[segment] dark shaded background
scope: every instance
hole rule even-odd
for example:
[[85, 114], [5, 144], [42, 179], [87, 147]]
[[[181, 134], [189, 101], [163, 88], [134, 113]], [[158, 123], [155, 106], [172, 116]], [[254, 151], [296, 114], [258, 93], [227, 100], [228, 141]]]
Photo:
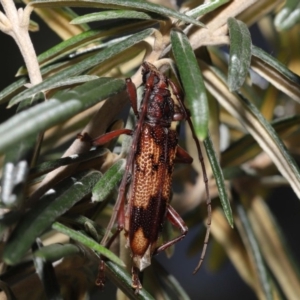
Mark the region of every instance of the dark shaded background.
[[[192, 272], [197, 264], [199, 257], [186, 258], [187, 248], [199, 228], [189, 232], [188, 236], [181, 242], [175, 245], [175, 253], [171, 259], [167, 259], [165, 254], [160, 254], [157, 258], [160, 263], [177, 278], [192, 299], [220, 299], [224, 300], [235, 299], [251, 300], [256, 298], [251, 289], [242, 281], [229, 260], [227, 260], [221, 270], [215, 273], [208, 272], [204, 262], [204, 265], [197, 274], [193, 276]], [[300, 245], [299, 240], [298, 230], [300, 223], [300, 208], [299, 201], [294, 194], [289, 188], [274, 189], [268, 203], [283, 231], [284, 235], [293, 250], [296, 258], [299, 262]], [[15, 75], [19, 67], [24, 64], [18, 48], [12, 38], [0, 32], [0, 65], [1, 71], [0, 90], [7, 86], [15, 80]], [[56, 35], [36, 17], [32, 18], [40, 24], [40, 31], [35, 33], [31, 33], [32, 40], [38, 55], [59, 42], [60, 38]], [[260, 45], [263, 40], [256, 28], [252, 28], [252, 36], [255, 44], [264, 48], [268, 51], [272, 51], [265, 45]], [[4, 104], [0, 108], [0, 116], [1, 122], [14, 113], [14, 109], [6, 110]], [[114, 289], [107, 286], [108, 290]], [[101, 295], [106, 298], [105, 294]]]

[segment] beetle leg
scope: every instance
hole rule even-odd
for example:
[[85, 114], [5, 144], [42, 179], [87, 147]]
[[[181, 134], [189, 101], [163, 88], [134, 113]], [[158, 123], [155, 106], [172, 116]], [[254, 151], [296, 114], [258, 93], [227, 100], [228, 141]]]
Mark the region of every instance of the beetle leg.
[[175, 163], [179, 163], [192, 164], [193, 160], [193, 159], [189, 154], [188, 152], [178, 145], [176, 152], [176, 156], [174, 160]]
[[167, 208], [167, 217], [171, 224], [180, 229], [181, 233], [181, 235], [167, 242], [159, 247], [154, 251], [154, 255], [159, 253], [159, 252], [163, 251], [167, 248], [171, 246], [181, 240], [185, 237], [188, 231], [188, 228], [183, 220], [180, 216], [171, 205], [168, 205]]
[[[120, 211], [119, 209], [117, 217], [118, 219], [118, 224], [116, 232], [109, 238], [105, 245], [105, 247], [109, 249], [111, 245], [123, 229], [124, 227], [124, 218], [125, 220], [124, 213], [124, 202], [123, 200], [120, 206]], [[104, 263], [105, 258], [102, 256], [100, 256], [100, 261], [98, 270], [98, 274], [96, 279], [95, 284], [101, 288], [99, 289], [103, 289], [105, 285], [106, 280], [105, 275], [105, 261]]]
[[128, 129], [117, 129], [119, 130], [115, 130], [102, 135], [96, 138], [92, 139], [90, 141], [93, 146], [99, 146], [104, 144], [121, 135], [122, 134], [132, 135], [132, 130]]
[[105, 264], [103, 259], [101, 259], [99, 264], [97, 277], [95, 282], [95, 286], [96, 285], [102, 290], [104, 288], [106, 280], [105, 273], [104, 274], [105, 268]]
[[205, 255], [210, 234], [211, 221], [212, 217], [211, 208], [211, 200], [208, 185], [208, 179], [207, 175], [203, 156], [200, 144], [193, 126], [189, 110], [186, 108], [179, 90], [175, 83], [168, 79], [168, 82], [180, 106], [180, 111], [184, 114], [184, 118], [188, 123], [192, 133], [192, 136], [195, 142], [198, 154], [198, 158], [200, 162], [203, 176], [203, 180], [205, 185], [206, 195], [207, 217], [207, 221], [206, 226], [207, 226], [203, 249], [202, 250], [199, 262], [195, 269], [193, 273], [194, 275], [198, 271], [203, 261]]
[[131, 78], [127, 78], [126, 80], [126, 84], [127, 92], [129, 96], [130, 102], [135, 115], [138, 116], [137, 101], [137, 95], [136, 88], [134, 84], [131, 80]]
[[135, 294], [138, 294], [140, 289], [142, 289], [142, 286], [139, 279], [139, 270], [138, 268], [133, 266], [132, 269], [132, 287], [135, 291]]
[[[95, 285], [96, 285], [101, 289], [103, 289], [105, 285], [106, 280], [105, 271], [105, 259], [101, 254], [99, 264], [97, 277], [95, 281]], [[105, 246], [105, 247], [109, 249], [111, 245], [118, 235], [119, 235], [123, 228], [122, 228], [118, 226], [117, 230], [110, 238]]]
[[104, 134], [96, 138], [92, 138], [89, 134], [85, 132], [82, 134], [77, 134], [77, 138], [84, 142], [88, 142], [93, 146], [100, 146], [105, 144], [109, 142], [113, 139], [121, 135], [122, 134], [132, 135], [133, 133], [133, 131], [129, 129], [119, 129]]

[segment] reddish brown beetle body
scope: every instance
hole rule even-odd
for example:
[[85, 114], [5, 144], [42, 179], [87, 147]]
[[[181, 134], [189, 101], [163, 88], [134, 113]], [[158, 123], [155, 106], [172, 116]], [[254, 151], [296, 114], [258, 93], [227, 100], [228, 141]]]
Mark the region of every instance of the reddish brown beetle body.
[[[108, 240], [109, 233], [117, 219], [118, 232], [124, 229], [127, 240], [127, 245], [131, 251], [133, 263], [132, 272], [132, 285], [136, 292], [142, 287], [137, 274], [150, 265], [152, 256], [184, 238], [188, 230], [182, 219], [170, 205], [172, 177], [175, 162], [192, 163], [193, 159], [183, 149], [178, 146], [178, 139], [177, 132], [171, 126], [172, 121], [188, 120], [198, 149], [199, 156], [203, 169], [208, 200], [207, 179], [199, 143], [196, 139], [188, 113], [180, 97], [179, 92], [174, 83], [161, 73], [150, 63], [144, 62], [142, 71], [144, 88], [144, 94], [139, 110], [137, 110], [136, 88], [130, 79], [126, 79], [127, 89], [130, 98], [132, 107], [137, 118], [137, 124], [134, 130], [123, 129], [111, 132], [93, 140], [93, 145], [100, 145], [121, 134], [132, 134], [132, 147], [127, 159], [125, 172], [119, 190], [118, 198], [106, 234], [101, 242], [109, 247], [116, 234]], [[163, 225], [166, 218], [181, 231], [181, 235], [158, 247], [157, 241]], [[210, 221], [210, 199], [208, 203], [209, 218], [207, 234], [205, 244], [197, 270], [202, 262], [208, 240]], [[171, 88], [178, 101], [177, 105], [172, 98], [170, 90]], [[103, 284], [103, 273], [97, 280], [99, 286]]]
[[148, 81], [154, 80], [154, 84], [149, 96], [148, 103], [142, 103], [141, 108], [147, 105], [147, 111], [137, 144], [132, 172], [132, 181], [129, 190], [125, 231], [128, 232], [129, 245], [132, 252], [134, 265], [141, 271], [146, 267], [151, 264], [151, 257], [156, 250], [156, 243], [167, 213], [168, 204], [170, 199], [173, 168], [178, 142], [177, 133], [169, 127], [174, 119], [175, 109], [174, 101], [171, 97], [165, 77], [160, 75], [154, 67], [145, 63], [143, 77], [145, 86]]

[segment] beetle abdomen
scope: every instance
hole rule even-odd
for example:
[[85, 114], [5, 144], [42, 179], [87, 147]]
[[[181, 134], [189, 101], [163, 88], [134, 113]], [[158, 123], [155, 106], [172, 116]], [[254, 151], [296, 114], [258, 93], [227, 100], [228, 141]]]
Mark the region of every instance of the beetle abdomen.
[[146, 255], [151, 256], [156, 247], [156, 243], [158, 235], [162, 228], [163, 222], [165, 218], [167, 205], [169, 201], [171, 192], [172, 176], [174, 162], [178, 140], [176, 132], [169, 128], [161, 127], [145, 123], [143, 126], [139, 142], [137, 148], [133, 170], [133, 180], [129, 194], [130, 221], [128, 232], [129, 243], [132, 253], [136, 256], [143, 257], [147, 250], [151, 252]]

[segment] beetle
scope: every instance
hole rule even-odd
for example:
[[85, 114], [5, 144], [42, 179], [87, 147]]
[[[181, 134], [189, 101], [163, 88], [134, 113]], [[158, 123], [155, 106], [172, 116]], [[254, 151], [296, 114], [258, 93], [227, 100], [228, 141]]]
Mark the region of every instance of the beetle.
[[[142, 101], [138, 110], [136, 88], [129, 77], [125, 80], [132, 108], [137, 119], [135, 130], [121, 129], [110, 132], [92, 140], [92, 145], [96, 146], [101, 145], [122, 134], [132, 135], [132, 144], [128, 155], [124, 174], [119, 188], [119, 192], [108, 227], [101, 243], [109, 247], [117, 235], [123, 230], [127, 239], [127, 247], [131, 249], [132, 263], [132, 287], [138, 293], [142, 286], [139, 279], [139, 273], [151, 264], [151, 257], [181, 240], [186, 236], [188, 229], [183, 220], [170, 204], [172, 179], [174, 164], [178, 162], [191, 164], [194, 160], [185, 150], [178, 145], [178, 136], [177, 131], [171, 128], [172, 122], [186, 120], [189, 125], [198, 150], [198, 156], [201, 163], [206, 193], [206, 201], [208, 214], [206, 234], [200, 260], [193, 273], [197, 272], [204, 258], [210, 233], [211, 217], [211, 202], [208, 187], [208, 181], [200, 145], [195, 133], [189, 113], [181, 98], [180, 92], [175, 83], [160, 72], [155, 66], [146, 61], [142, 65], [142, 75], [144, 90]], [[162, 245], [156, 244], [166, 218], [181, 231], [180, 235]], [[104, 284], [103, 273], [104, 266], [102, 262], [96, 284], [101, 286]], [[117, 232], [109, 239], [109, 234], [117, 220]], [[172, 97], [171, 91], [176, 98], [177, 104]]]

